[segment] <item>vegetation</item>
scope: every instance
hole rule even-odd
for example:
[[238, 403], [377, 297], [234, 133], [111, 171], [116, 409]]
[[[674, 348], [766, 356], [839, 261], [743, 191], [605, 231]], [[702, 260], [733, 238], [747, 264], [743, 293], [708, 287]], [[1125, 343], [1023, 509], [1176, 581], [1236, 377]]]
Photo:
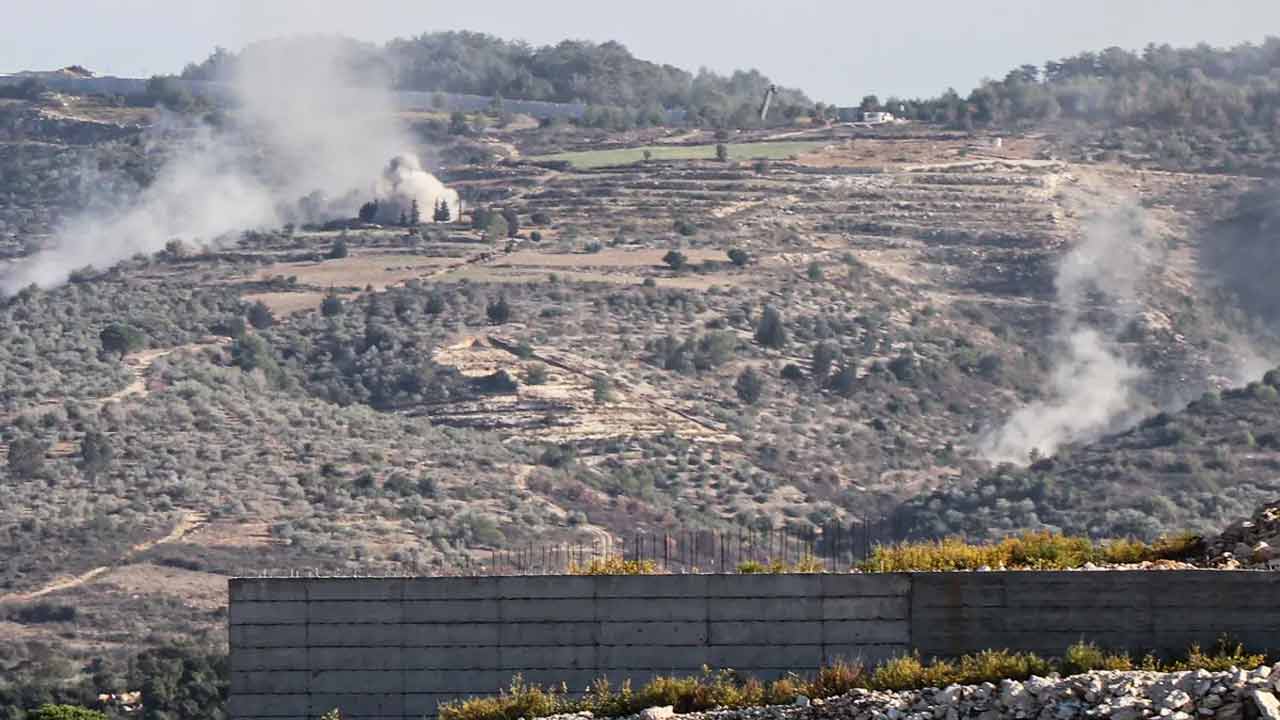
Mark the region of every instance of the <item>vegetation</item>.
[[1006, 679], [1021, 680], [1053, 673], [1075, 674], [1093, 671], [1139, 668], [1164, 671], [1206, 669], [1214, 672], [1234, 667], [1249, 670], [1266, 664], [1266, 656], [1245, 653], [1240, 645], [1223, 640], [1214, 651], [1206, 653], [1194, 645], [1184, 658], [1164, 661], [1151, 655], [1136, 661], [1126, 655], [1107, 652], [1084, 640], [1068, 648], [1061, 658], [1044, 658], [1033, 653], [989, 650], [951, 660], [937, 659], [925, 662], [917, 654], [891, 659], [870, 670], [859, 664], [840, 661], [823, 667], [807, 679], [791, 676], [766, 683], [728, 671], [703, 670], [701, 675], [685, 677], [656, 677], [637, 690], [626, 683], [616, 689], [603, 680], [594, 684], [583, 698], [570, 698], [565, 691], [531, 685], [517, 675], [507, 690], [498, 695], [452, 702], [439, 707], [441, 720], [513, 720], [590, 711], [594, 717], [617, 717], [635, 714], [647, 707], [670, 706], [679, 714], [722, 708], [739, 708], [793, 703], [797, 697], [830, 698], [857, 689], [895, 691], [1000, 682]]
[[1131, 540], [1120, 540], [1097, 545], [1086, 537], [1070, 537], [1046, 532], [1029, 532], [988, 544], [972, 544], [956, 538], [910, 543], [876, 548], [862, 568], [877, 572], [934, 571], [976, 570], [980, 568], [1054, 570], [1079, 568], [1088, 563], [1109, 564], [1129, 564], [1161, 560], [1183, 560], [1195, 557], [1201, 550], [1200, 539], [1189, 535], [1176, 537], [1149, 544]]
[[[379, 75], [390, 78], [398, 89], [460, 93], [510, 99], [585, 103], [592, 107], [586, 122], [593, 126], [623, 127], [666, 123], [669, 109], [683, 110], [688, 120], [714, 126], [747, 125], [758, 122], [758, 104], [772, 81], [756, 71], [738, 71], [727, 77], [704, 70], [695, 75], [673, 67], [639, 60], [618, 42], [565, 41], [553, 46], [535, 47], [474, 32], [440, 32], [393, 40], [379, 48], [343, 39], [311, 40], [347, 45], [356, 76]], [[244, 56], [279, 50], [285, 43], [303, 43], [304, 39], [270, 41], [250, 46], [238, 55], [218, 48], [204, 62], [188, 65], [181, 77], [193, 80], [226, 80]], [[810, 102], [799, 90], [781, 89], [775, 100], [776, 116], [791, 119], [809, 110]]]

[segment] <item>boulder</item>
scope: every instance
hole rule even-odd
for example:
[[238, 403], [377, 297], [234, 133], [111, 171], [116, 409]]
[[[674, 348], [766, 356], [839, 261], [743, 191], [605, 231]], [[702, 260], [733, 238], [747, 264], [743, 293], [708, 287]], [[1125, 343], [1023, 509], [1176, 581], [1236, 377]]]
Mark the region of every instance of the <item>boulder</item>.
[[1258, 713], [1259, 720], [1280, 720], [1280, 702], [1272, 692], [1266, 690], [1254, 689], [1247, 694]]
[[640, 720], [670, 720], [675, 714], [673, 706], [660, 706], [643, 709], [639, 714]]

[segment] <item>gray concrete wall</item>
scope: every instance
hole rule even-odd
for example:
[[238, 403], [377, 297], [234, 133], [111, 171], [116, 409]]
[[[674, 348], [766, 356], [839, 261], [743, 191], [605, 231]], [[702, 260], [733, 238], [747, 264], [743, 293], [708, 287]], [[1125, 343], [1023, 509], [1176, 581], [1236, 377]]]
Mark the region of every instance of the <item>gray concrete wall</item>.
[[516, 673], [541, 684], [564, 684], [577, 693], [598, 677], [640, 683], [656, 674], [695, 673], [705, 664], [770, 679], [789, 672], [804, 673], [839, 658], [873, 661], [919, 648], [924, 655], [949, 655], [1004, 647], [1055, 654], [1083, 637], [1117, 649], [1178, 651], [1194, 640], [1209, 645], [1224, 631], [1258, 646], [1280, 648], [1280, 576], [1260, 573], [1194, 572], [992, 573], [849, 575], [679, 575], [636, 577], [521, 577], [401, 579], [236, 579], [230, 586], [231, 712], [235, 719], [310, 718], [339, 707], [346, 718], [417, 718], [433, 714], [441, 700], [499, 691]]

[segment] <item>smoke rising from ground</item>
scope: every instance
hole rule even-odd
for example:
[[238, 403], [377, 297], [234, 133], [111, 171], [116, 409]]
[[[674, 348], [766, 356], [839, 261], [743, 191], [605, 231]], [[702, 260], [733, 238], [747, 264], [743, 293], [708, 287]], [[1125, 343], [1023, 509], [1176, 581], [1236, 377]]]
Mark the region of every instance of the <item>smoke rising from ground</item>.
[[447, 188], [434, 176], [423, 170], [417, 157], [410, 155], [401, 155], [392, 159], [384, 170], [378, 186], [377, 197], [378, 201], [377, 222], [396, 223], [401, 215], [409, 213], [415, 201], [424, 220], [429, 220], [438, 204], [443, 201], [450, 211], [450, 218], [458, 218], [460, 202], [458, 192]]
[[[309, 195], [308, 208], [341, 207], [341, 215], [353, 216], [359, 203], [351, 198], [367, 197], [377, 184], [402, 197], [449, 197], [455, 212], [458, 199], [418, 166], [416, 157], [407, 154], [413, 145], [395, 118], [390, 94], [377, 88], [385, 79], [373, 73], [361, 78], [352, 59], [365, 49], [358, 43], [346, 39], [309, 37], [261, 44], [245, 50], [231, 80], [236, 107], [228, 128], [214, 129], [199, 123], [157, 129], [170, 138], [181, 137], [180, 144], [168, 154], [154, 182], [127, 204], [86, 212], [65, 222], [49, 247], [22, 261], [0, 280], [0, 294], [10, 294], [32, 283], [47, 287], [64, 281], [72, 271], [90, 265], [103, 268], [137, 253], [154, 253], [176, 238], [202, 247], [237, 237], [242, 230], [274, 227], [299, 219], [299, 199]], [[382, 177], [390, 157], [406, 169], [393, 183]], [[431, 219], [431, 207], [423, 208], [424, 219]]]
[[[1033, 450], [1048, 455], [1067, 443], [1088, 439], [1137, 421], [1150, 406], [1135, 387], [1145, 373], [1127, 357], [1117, 338], [1139, 311], [1138, 289], [1155, 262], [1143, 212], [1136, 205], [1103, 214], [1087, 224], [1083, 239], [1061, 259], [1054, 282], [1062, 314], [1051, 341], [1055, 355], [1045, 398], [1017, 410], [1003, 425], [980, 442], [980, 450], [991, 461], [1025, 463]], [[1089, 313], [1091, 307], [1103, 307], [1106, 313]]]

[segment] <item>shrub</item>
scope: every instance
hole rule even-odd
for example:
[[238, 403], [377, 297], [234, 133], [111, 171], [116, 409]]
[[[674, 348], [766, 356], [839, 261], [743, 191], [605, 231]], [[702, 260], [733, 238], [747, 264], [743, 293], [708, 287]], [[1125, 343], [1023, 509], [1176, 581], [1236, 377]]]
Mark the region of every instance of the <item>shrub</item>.
[[673, 270], [678, 272], [686, 266], [687, 262], [687, 256], [683, 253], [677, 250], [670, 250], [663, 256], [662, 261], [666, 264]]
[[549, 373], [546, 366], [540, 363], [536, 363], [527, 367], [525, 380], [528, 385], [543, 385], [548, 381]]
[[752, 406], [762, 397], [765, 386], [763, 377], [751, 367], [746, 367], [739, 375], [734, 385], [735, 392], [740, 401]]
[[1060, 670], [1064, 675], [1075, 675], [1100, 670], [1111, 670], [1122, 671], [1133, 670], [1133, 660], [1127, 654], [1109, 654], [1092, 642], [1080, 641], [1068, 647], [1061, 661]]
[[1132, 540], [1120, 540], [1096, 546], [1087, 538], [1067, 536], [1046, 532], [1029, 532], [990, 544], [974, 544], [955, 538], [878, 547], [867, 562], [862, 565], [864, 570], [886, 572], [971, 570], [985, 567], [998, 568], [1056, 570], [1078, 568], [1088, 563], [1127, 564], [1158, 560], [1177, 560], [1192, 557], [1202, 552], [1202, 542], [1198, 537], [1187, 535], [1158, 540], [1151, 545]]
[[570, 564], [568, 571], [569, 575], [590, 576], [641, 575], [651, 575], [658, 574], [657, 563], [652, 560], [627, 560], [619, 556], [594, 559], [584, 565], [574, 563]]
[[328, 259], [340, 259], [348, 257], [349, 251], [346, 241], [340, 237], [335, 239], [325, 257]]
[[518, 674], [508, 688], [495, 697], [475, 698], [442, 704], [438, 710], [439, 720], [517, 720], [521, 718], [533, 718], [544, 717], [564, 712], [568, 704], [563, 689], [559, 692], [545, 690], [539, 686], [526, 683]]
[[113, 323], [102, 330], [99, 336], [103, 350], [106, 354], [121, 356], [140, 350], [145, 346], [146, 339], [142, 332], [126, 323]]
[[748, 251], [738, 248], [733, 248], [727, 251], [727, 255], [732, 264], [738, 267], [743, 267], [750, 263], [751, 257]]
[[258, 301], [251, 306], [248, 312], [248, 318], [249, 322], [255, 329], [262, 330], [269, 328], [274, 324], [274, 317], [272, 311], [265, 303]]
[[496, 324], [504, 324], [510, 319], [511, 313], [511, 309], [504, 295], [500, 295], [498, 299], [487, 304], [486, 309], [486, 314], [491, 323]]
[[716, 159], [721, 162], [727, 162], [729, 158], [729, 150], [728, 146], [722, 143], [720, 143], [715, 146]]
[[340, 296], [330, 292], [322, 301], [320, 306], [321, 314], [325, 317], [336, 317], [343, 314], [344, 310], [344, 304]]
[[28, 716], [30, 720], [107, 720], [107, 715], [101, 712], [78, 706], [66, 705], [43, 704]]
[[681, 218], [674, 221], [673, 226], [674, 230], [679, 234], [687, 237], [696, 235], [698, 231], [698, 226], [686, 219]]
[[551, 219], [548, 213], [544, 211], [537, 211], [532, 213], [530, 217], [532, 224], [540, 226], [546, 226], [551, 224]]
[[1171, 672], [1205, 670], [1212, 672], [1219, 672], [1235, 668], [1252, 669], [1265, 664], [1266, 656], [1262, 654], [1251, 654], [1246, 652], [1242, 644], [1233, 642], [1225, 636], [1219, 639], [1213, 651], [1209, 653], [1203, 652], [1199, 644], [1194, 644], [1189, 648], [1186, 658], [1169, 663], [1164, 669]]
[[788, 363], [780, 370], [780, 378], [790, 381], [795, 382], [803, 380], [804, 374], [799, 366], [793, 363]]
[[766, 305], [755, 331], [755, 339], [760, 345], [771, 348], [780, 348], [786, 345], [788, 340], [785, 322], [777, 309], [771, 305]]
[[44, 468], [46, 455], [49, 449], [48, 444], [36, 438], [21, 437], [11, 441], [7, 462], [7, 466], [11, 474], [17, 478], [30, 478], [38, 473]]
[[607, 376], [601, 375], [595, 375], [592, 380], [593, 386], [593, 398], [596, 403], [601, 404], [611, 402], [615, 399], [615, 395], [612, 381]]

